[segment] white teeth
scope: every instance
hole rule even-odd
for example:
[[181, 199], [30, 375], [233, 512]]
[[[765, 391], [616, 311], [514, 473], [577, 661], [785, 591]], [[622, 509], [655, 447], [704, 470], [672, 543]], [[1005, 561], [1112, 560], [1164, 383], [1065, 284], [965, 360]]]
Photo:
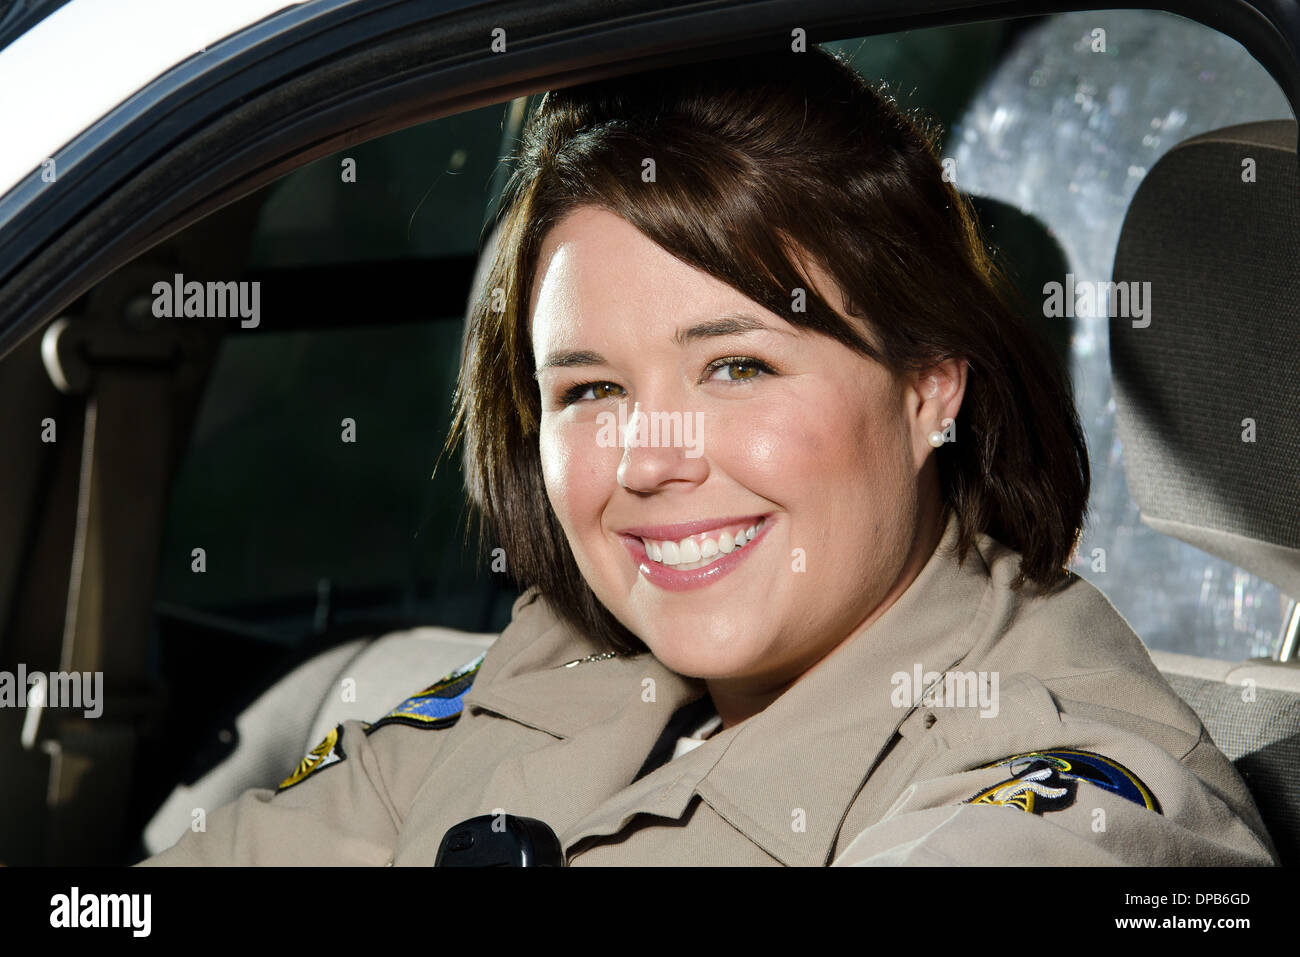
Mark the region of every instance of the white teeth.
[[651, 560], [683, 570], [688, 570], [704, 566], [737, 549], [741, 548], [754, 539], [765, 523], [763, 519], [746, 529], [736, 531], [734, 536], [728, 531], [721, 532], [716, 541], [708, 537], [701, 542], [689, 537], [678, 542], [642, 539], [647, 557]]

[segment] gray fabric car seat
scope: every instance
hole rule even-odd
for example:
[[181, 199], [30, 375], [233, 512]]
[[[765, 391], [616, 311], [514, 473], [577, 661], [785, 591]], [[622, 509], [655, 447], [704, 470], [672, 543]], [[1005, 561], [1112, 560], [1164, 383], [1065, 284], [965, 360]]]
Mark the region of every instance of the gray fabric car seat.
[[[1273, 583], [1292, 599], [1300, 594], [1300, 246], [1300, 186], [1294, 121], [1272, 121], [1230, 127], [1194, 137], [1176, 146], [1151, 169], [1137, 191], [1124, 221], [1113, 270], [1114, 283], [1150, 282], [1149, 314], [1141, 320], [1117, 314], [1109, 319], [1113, 390], [1129, 488], [1145, 525], [1222, 558]], [[1288, 665], [1261, 663], [1239, 666], [1178, 655], [1152, 656], [1246, 779], [1286, 864], [1300, 862], [1300, 672]]]
[[1196, 711], [1216, 745], [1236, 766], [1246, 780], [1285, 864], [1300, 864], [1295, 837], [1300, 831], [1300, 802], [1297, 798], [1297, 729], [1300, 725], [1300, 669], [1255, 662], [1233, 663], [1152, 650], [1152, 659], [1181, 698]]

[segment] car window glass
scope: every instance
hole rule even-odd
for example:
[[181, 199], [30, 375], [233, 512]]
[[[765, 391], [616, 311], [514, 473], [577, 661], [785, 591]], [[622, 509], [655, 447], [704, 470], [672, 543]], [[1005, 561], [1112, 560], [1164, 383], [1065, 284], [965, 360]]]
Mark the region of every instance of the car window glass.
[[504, 185], [499, 161], [505, 106], [495, 106], [436, 120], [357, 145], [298, 169], [269, 187], [249, 254], [249, 268], [270, 268], [474, 254], [488, 203]]
[[[223, 339], [170, 500], [159, 569], [158, 606], [165, 628], [182, 631], [206, 623], [241, 631], [256, 640], [296, 645], [319, 633], [349, 631], [373, 622], [372, 634], [404, 624], [433, 623], [473, 631], [503, 628], [514, 593], [501, 576], [476, 568], [461, 539], [466, 512], [458, 462], [445, 459], [433, 474], [449, 425], [468, 291], [484, 220], [504, 182], [500, 159], [506, 104], [428, 122], [318, 160], [265, 187], [247, 255], [247, 276], [261, 283], [263, 316], [260, 326]], [[193, 572], [193, 548], [205, 548], [205, 571]]]
[[[1293, 119], [1291, 108], [1275, 81], [1237, 42], [1199, 23], [1162, 12], [1109, 10], [1068, 14], [1036, 21], [1021, 33], [947, 137], [945, 155], [954, 158], [963, 190], [1002, 201], [1032, 215], [1049, 229], [1068, 259], [1068, 271], [1079, 278], [1109, 281], [1124, 214], [1144, 174], [1175, 145], [1202, 132], [1258, 120]], [[1093, 476], [1089, 516], [1073, 570], [1101, 588], [1150, 648], [1231, 660], [1275, 654], [1292, 604], [1275, 586], [1231, 564], [1143, 525], [1126, 483], [1111, 388], [1107, 317], [1099, 314], [1072, 320], [1071, 370], [1078, 408], [1088, 439]]]

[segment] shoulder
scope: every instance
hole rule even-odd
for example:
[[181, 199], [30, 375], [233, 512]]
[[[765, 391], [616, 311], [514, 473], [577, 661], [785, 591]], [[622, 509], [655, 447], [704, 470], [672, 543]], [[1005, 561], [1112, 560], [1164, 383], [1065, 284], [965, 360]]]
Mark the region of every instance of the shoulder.
[[508, 670], [511, 662], [523, 651], [536, 644], [538, 637], [556, 624], [555, 618], [536, 587], [530, 587], [513, 602], [511, 620], [506, 628], [489, 646], [450, 671], [426, 677], [427, 685], [394, 705], [375, 721], [365, 723], [367, 735], [392, 724], [425, 729], [448, 728], [455, 724], [464, 710], [466, 696], [475, 688], [486, 687]]
[[472, 687], [486, 655], [485, 650], [463, 665], [444, 675], [422, 690], [406, 698], [373, 722], [356, 719], [344, 720], [326, 732], [322, 740], [304, 756], [292, 773], [278, 785], [277, 793], [286, 791], [326, 769], [343, 763], [357, 744], [381, 728], [396, 725], [433, 730], [449, 728], [457, 722], [463, 709], [463, 698]]
[[1014, 589], [1012, 583], [1021, 570], [1022, 554], [985, 533], [979, 533], [965, 561], [983, 564], [988, 588], [978, 615], [978, 634], [973, 635], [972, 656], [1002, 659], [1042, 678], [1059, 673], [1119, 668], [1159, 676], [1142, 642], [1101, 589], [1073, 571], [1066, 570], [1059, 581], [1048, 587], [1027, 580]]
[[1067, 572], [1063, 580], [1049, 589], [1029, 583], [1014, 591], [1008, 584], [1019, 568], [1020, 554], [982, 534], [978, 547], [990, 568], [995, 607], [993, 628], [977, 642], [971, 656], [1004, 675], [1027, 673], [1043, 683], [1062, 707], [1100, 719], [1108, 719], [1157, 740], [1177, 758], [1195, 748], [1201, 733], [1201, 720], [1174, 690], [1156, 666], [1142, 640], [1099, 587], [1074, 572]]
[[[989, 567], [995, 607], [992, 629], [980, 637], [962, 667], [987, 674], [1000, 685], [997, 707], [974, 710], [946, 709], [937, 715], [934, 733], [943, 740], [948, 759], [931, 768], [938, 776], [977, 771], [995, 776], [962, 799], [1029, 810], [1032, 805], [1059, 823], [1078, 811], [1065, 812], [1061, 802], [1099, 794], [1116, 803], [1110, 810], [1125, 820], [1141, 809], [1135, 820], [1145, 827], [1156, 827], [1154, 813], [1206, 835], [1215, 831], [1215, 820], [1235, 820], [1234, 827], [1247, 825], [1236, 838], [1241, 846], [1251, 846], [1260, 828], [1253, 802], [1238, 772], [1214, 745], [1195, 711], [1182, 699], [1158, 669], [1140, 638], [1099, 587], [1071, 572], [1054, 588], [1008, 588], [1019, 566], [1019, 554], [982, 535], [979, 550]], [[1154, 798], [1149, 806], [1131, 799], [1144, 793]], [[1102, 804], [1088, 806], [1089, 815]]]
[[[286, 791], [323, 770], [343, 764], [358, 747], [370, 752], [377, 766], [389, 768], [390, 776], [409, 778], [442, 748], [442, 736], [378, 733], [396, 727], [443, 732], [459, 724], [472, 692], [545, 665], [558, 648], [561, 653], [572, 638], [571, 630], [565, 629], [535, 585], [524, 591], [513, 603], [511, 623], [489, 645], [451, 670], [437, 674], [423, 688], [392, 704], [376, 719], [362, 712], [334, 725], [334, 719], [317, 731], [323, 737], [278, 788]], [[359, 676], [350, 679], [354, 689], [366, 685], [370, 699], [375, 688], [406, 691], [408, 680], [420, 663], [445, 662], [455, 653], [473, 654], [464, 640], [442, 642], [434, 654], [407, 639], [414, 633], [395, 633], [377, 641], [348, 668]], [[351, 711], [360, 711], [361, 704], [352, 704]]]
[[1133, 629], [1100, 588], [1073, 571], [1066, 570], [1061, 580], [1051, 586], [1043, 586], [1027, 581], [1019, 588], [1013, 589], [1010, 584], [1021, 569], [1021, 554], [985, 533], [976, 536], [975, 547], [987, 568], [996, 606], [994, 616], [1002, 632], [1013, 640], [1046, 634], [1049, 629], [1059, 640], [1053, 644], [1058, 649], [1079, 647], [1068, 652], [1068, 657], [1077, 661], [1080, 654], [1090, 654], [1097, 663], [1123, 661], [1140, 668], [1150, 665], [1150, 659]]
[[546, 662], [554, 651], [550, 646], [570, 636], [537, 588], [533, 586], [524, 591], [513, 603], [511, 620], [502, 633], [486, 648], [451, 671], [436, 676], [423, 688], [392, 706], [376, 720], [364, 723], [365, 733], [369, 735], [385, 727], [396, 725], [432, 730], [449, 728], [457, 722], [465, 709], [466, 699], [473, 690], [485, 688], [514, 674], [531, 670]]
[[883, 817], [852, 840], [838, 863], [895, 864], [939, 863], [996, 865], [1051, 864], [1206, 865], [1267, 865], [1275, 861], [1259, 822], [1250, 810], [1149, 737], [1115, 722], [1099, 720], [1071, 710], [1031, 674], [1005, 676], [993, 710], [920, 707], [899, 729], [913, 754], [925, 754]]

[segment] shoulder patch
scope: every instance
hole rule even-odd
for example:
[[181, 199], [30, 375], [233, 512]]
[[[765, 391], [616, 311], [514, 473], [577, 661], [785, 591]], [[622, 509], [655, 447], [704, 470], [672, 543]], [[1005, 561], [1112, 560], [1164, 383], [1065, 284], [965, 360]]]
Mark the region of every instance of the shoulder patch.
[[383, 717], [364, 729], [367, 735], [388, 724], [399, 724], [428, 729], [445, 728], [455, 724], [461, 714], [464, 696], [470, 689], [480, 667], [486, 656], [485, 651], [467, 664], [447, 675], [423, 691], [407, 699]]
[[307, 754], [299, 764], [296, 770], [278, 786], [277, 793], [285, 790], [297, 784], [315, 772], [344, 760], [347, 756], [342, 747], [343, 727], [339, 725], [327, 734], [324, 740]]
[[1011, 777], [970, 797], [965, 803], [1014, 806], [1026, 812], [1040, 814], [1064, 809], [1074, 803], [1078, 781], [1085, 781], [1158, 813], [1162, 813], [1154, 795], [1131, 771], [1118, 763], [1097, 753], [1070, 749], [1052, 749], [1016, 755], [985, 765], [978, 769], [1008, 767]]

